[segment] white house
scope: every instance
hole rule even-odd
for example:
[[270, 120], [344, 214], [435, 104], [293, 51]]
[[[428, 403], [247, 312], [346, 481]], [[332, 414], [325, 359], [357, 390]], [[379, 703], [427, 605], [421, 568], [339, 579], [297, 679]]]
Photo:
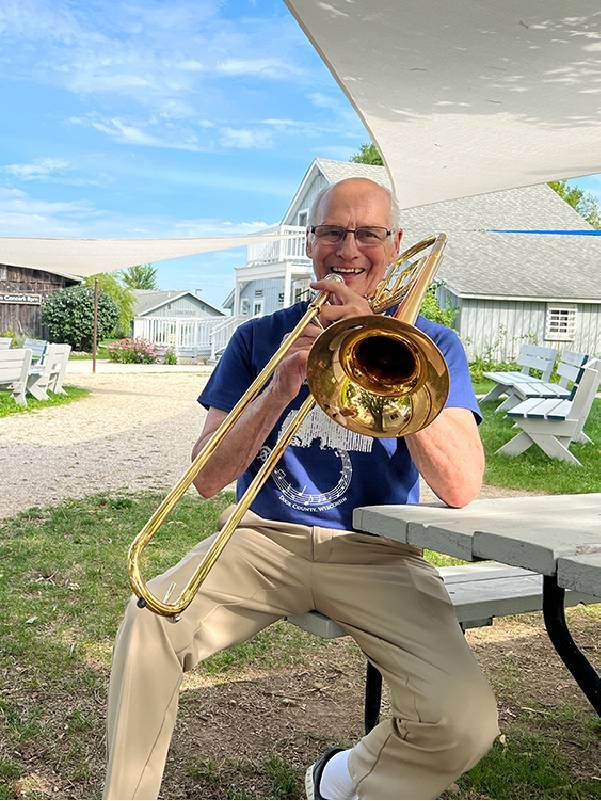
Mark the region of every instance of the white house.
[[175, 290], [133, 290], [134, 306], [133, 336], [143, 338], [161, 346], [173, 348], [178, 357], [207, 358], [211, 356], [211, 340], [215, 332], [229, 320], [222, 311], [208, 303], [191, 291]]
[[[537, 186], [499, 192], [408, 209], [400, 213], [406, 247], [435, 232], [445, 231], [450, 238], [437, 279], [438, 303], [458, 309], [454, 325], [463, 340], [470, 360], [482, 354], [498, 360], [514, 358], [524, 340], [547, 346], [593, 354], [601, 352], [601, 237], [512, 235], [491, 233], [488, 229], [591, 229], [588, 223], [545, 184]], [[277, 229], [282, 234], [278, 242], [248, 247], [246, 263], [236, 269], [236, 284], [223, 306], [231, 309], [236, 324], [245, 317], [268, 314], [303, 298], [312, 274], [312, 264], [304, 253], [305, 232], [310, 206], [322, 188], [341, 179], [358, 176], [367, 177], [390, 188], [386, 171], [382, 166], [318, 159], [312, 162]]]

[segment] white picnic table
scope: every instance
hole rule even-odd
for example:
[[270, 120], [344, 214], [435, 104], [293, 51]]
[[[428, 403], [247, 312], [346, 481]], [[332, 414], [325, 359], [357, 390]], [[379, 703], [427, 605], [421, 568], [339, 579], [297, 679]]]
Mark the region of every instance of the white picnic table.
[[464, 509], [450, 509], [441, 503], [416, 506], [380, 506], [357, 508], [354, 513], [353, 523], [355, 530], [368, 532], [468, 561], [486, 560], [526, 569], [542, 576], [542, 606], [546, 629], [557, 652], [596, 711], [601, 715], [601, 678], [573, 640], [566, 623], [564, 613], [565, 592], [575, 590], [601, 600], [601, 493], [517, 497], [476, 500]]

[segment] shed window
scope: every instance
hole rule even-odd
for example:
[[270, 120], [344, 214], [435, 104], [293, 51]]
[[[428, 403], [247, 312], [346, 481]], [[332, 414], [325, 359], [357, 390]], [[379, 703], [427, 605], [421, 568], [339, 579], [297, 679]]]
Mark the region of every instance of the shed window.
[[576, 321], [576, 307], [566, 306], [548, 306], [546, 318], [545, 339], [566, 340], [574, 340]]

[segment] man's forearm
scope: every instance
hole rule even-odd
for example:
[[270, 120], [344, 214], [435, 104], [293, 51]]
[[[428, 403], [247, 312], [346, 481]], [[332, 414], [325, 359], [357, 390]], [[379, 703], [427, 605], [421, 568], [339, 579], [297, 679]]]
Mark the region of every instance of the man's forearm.
[[[205, 497], [211, 497], [240, 476], [252, 462], [289, 401], [276, 393], [270, 385], [253, 401], [249, 404], [238, 421], [216, 450], [207, 464], [194, 479], [194, 484], [198, 492]], [[199, 439], [191, 455], [195, 458], [210, 438], [213, 431]]]
[[437, 496], [451, 507], [462, 507], [478, 496], [481, 486], [484, 467], [484, 459], [482, 447], [476, 424], [471, 413], [466, 410], [449, 408], [445, 410], [425, 429], [405, 438], [410, 454], [420, 473]]

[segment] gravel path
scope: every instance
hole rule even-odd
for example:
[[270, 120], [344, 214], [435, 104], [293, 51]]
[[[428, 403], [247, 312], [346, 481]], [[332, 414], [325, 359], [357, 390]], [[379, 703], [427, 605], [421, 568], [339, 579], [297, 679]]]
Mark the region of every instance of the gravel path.
[[174, 485], [189, 465], [191, 449], [202, 429], [205, 413], [196, 398], [207, 377], [195, 373], [126, 374], [73, 375], [67, 382], [92, 390], [92, 395], [73, 403], [0, 419], [0, 485], [2, 489], [0, 516], [10, 516], [33, 506], [55, 505], [67, 498], [77, 498], [103, 491], [165, 489]]
[[[208, 375], [197, 372], [132, 372], [88, 374], [79, 370], [68, 376], [67, 382], [93, 390], [89, 397], [63, 406], [51, 407], [28, 414], [8, 416], [0, 419], [0, 517], [8, 517], [34, 506], [56, 505], [68, 498], [78, 498], [104, 491], [170, 489], [189, 466], [190, 451], [202, 428], [205, 412], [195, 400]], [[525, 494], [486, 486], [482, 494], [488, 497]], [[424, 486], [423, 501], [432, 500], [433, 494]]]

